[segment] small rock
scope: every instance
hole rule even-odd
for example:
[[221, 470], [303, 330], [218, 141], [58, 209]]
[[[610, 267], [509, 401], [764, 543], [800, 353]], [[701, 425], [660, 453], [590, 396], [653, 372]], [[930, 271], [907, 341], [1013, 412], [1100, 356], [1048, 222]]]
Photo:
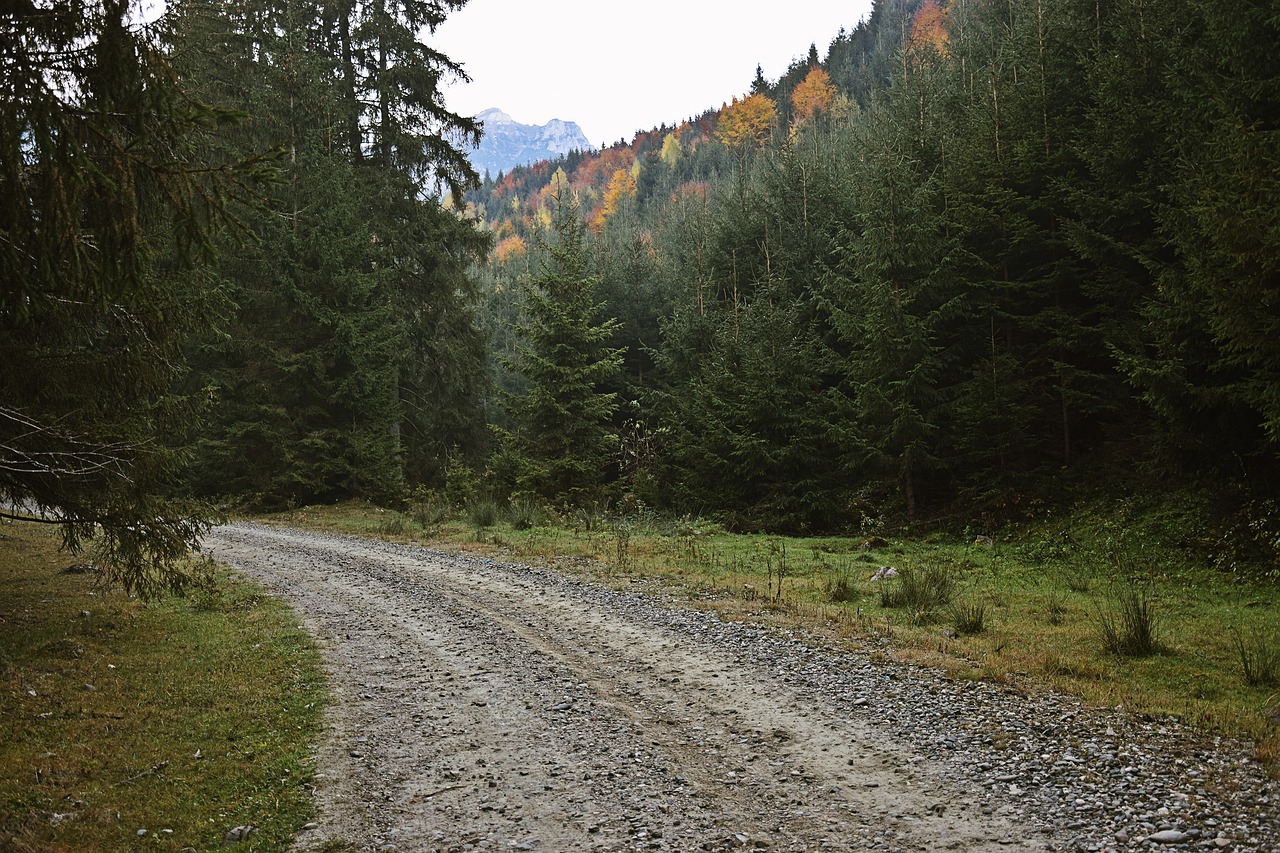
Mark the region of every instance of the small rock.
[[1177, 844], [1188, 840], [1186, 834], [1178, 830], [1170, 829], [1158, 831], [1148, 836], [1148, 840], [1160, 844]]
[[147, 835], [148, 831], [144, 828], [137, 829], [136, 835], [139, 837], [143, 837]]
[[81, 610], [79, 615], [83, 618], [86, 618], [90, 616], [90, 611], [86, 610]]
[[895, 567], [887, 566], [881, 566], [871, 576], [870, 580], [877, 581], [898, 577], [900, 573]]
[[224, 835], [223, 844], [225, 846], [233, 845], [245, 840], [256, 830], [256, 826], [252, 825], [244, 825], [233, 828]]

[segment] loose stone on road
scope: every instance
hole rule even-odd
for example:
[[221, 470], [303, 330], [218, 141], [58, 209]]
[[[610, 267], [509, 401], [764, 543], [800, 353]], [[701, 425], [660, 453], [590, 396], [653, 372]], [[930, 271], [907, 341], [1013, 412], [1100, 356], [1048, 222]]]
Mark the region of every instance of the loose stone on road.
[[1206, 752], [1181, 733], [1109, 712], [1104, 716], [1057, 697], [1026, 698], [848, 654], [820, 651], [785, 636], [534, 568], [414, 547], [238, 523], [215, 530], [205, 550], [258, 580], [294, 606], [321, 641], [334, 691], [327, 740], [320, 750], [317, 792], [322, 819], [298, 839], [301, 850], [341, 841], [358, 850], [432, 851], [497, 850], [584, 851], [663, 850], [955, 850], [1135, 849], [1161, 843], [1218, 849], [1277, 849], [1277, 786], [1230, 748]]

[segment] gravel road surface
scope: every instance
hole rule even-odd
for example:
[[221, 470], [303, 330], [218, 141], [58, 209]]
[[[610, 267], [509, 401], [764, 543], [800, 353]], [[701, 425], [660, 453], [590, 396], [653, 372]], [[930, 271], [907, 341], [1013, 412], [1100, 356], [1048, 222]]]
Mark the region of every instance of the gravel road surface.
[[1239, 745], [1207, 739], [1164, 721], [1084, 707], [1072, 700], [947, 679], [934, 672], [819, 648], [792, 636], [664, 603], [658, 596], [616, 591], [549, 570], [408, 546], [238, 523], [215, 530], [205, 547], [291, 603], [322, 643], [334, 692], [316, 790], [323, 819], [299, 838], [298, 847], [387, 851], [857, 850], [926, 851], [1195, 849], [1280, 850], [1280, 791]]

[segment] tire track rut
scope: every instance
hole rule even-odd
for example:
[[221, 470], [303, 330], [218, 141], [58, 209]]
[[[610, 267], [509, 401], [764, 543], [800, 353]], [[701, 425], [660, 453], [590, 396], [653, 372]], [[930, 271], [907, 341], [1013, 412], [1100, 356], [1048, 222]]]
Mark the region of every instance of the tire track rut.
[[851, 718], [835, 704], [801, 691], [709, 640], [698, 640], [586, 593], [587, 588], [550, 573], [404, 546], [243, 524], [221, 527], [210, 536], [205, 551], [247, 573], [293, 604], [322, 642], [333, 690], [328, 739], [319, 752], [320, 825], [298, 840], [302, 850], [336, 840], [362, 850], [457, 851], [483, 849], [564, 850], [973, 850], [1044, 849], [1034, 833], [1005, 816], [980, 813], [971, 789], [931, 773], [906, 746]]

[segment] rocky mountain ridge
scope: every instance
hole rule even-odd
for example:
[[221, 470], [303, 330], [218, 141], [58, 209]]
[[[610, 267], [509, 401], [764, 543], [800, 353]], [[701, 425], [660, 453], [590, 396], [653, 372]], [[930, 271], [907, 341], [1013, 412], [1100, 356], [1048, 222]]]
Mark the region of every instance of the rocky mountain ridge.
[[487, 172], [493, 176], [517, 166], [561, 156], [575, 150], [591, 150], [593, 146], [576, 122], [553, 119], [542, 126], [519, 123], [499, 108], [489, 108], [476, 116], [484, 125], [485, 130], [481, 145], [469, 154], [472, 163], [482, 176]]

